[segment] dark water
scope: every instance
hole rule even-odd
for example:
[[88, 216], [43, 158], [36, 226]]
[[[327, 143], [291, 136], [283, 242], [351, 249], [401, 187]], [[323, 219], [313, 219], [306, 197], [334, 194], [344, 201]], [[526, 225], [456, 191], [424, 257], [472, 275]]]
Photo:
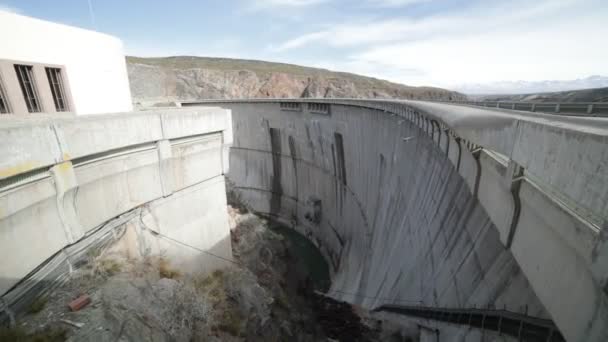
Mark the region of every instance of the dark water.
[[329, 267], [326, 261], [316, 246], [303, 235], [292, 229], [282, 225], [275, 223], [269, 227], [272, 231], [284, 237], [289, 243], [289, 251], [297, 262], [295, 267], [299, 267], [301, 272], [310, 278], [314, 289], [325, 292], [330, 288], [330, 278]]

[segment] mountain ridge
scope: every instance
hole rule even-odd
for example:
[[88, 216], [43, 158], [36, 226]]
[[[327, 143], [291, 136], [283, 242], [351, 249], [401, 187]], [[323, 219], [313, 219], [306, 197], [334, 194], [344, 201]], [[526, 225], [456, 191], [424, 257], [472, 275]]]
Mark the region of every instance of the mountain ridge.
[[127, 56], [127, 70], [129, 75], [132, 96], [136, 105], [145, 105], [178, 101], [192, 101], [204, 99], [280, 98], [391, 98], [429, 100], [465, 100], [466, 96], [457, 92], [435, 87], [414, 87], [350, 73], [334, 71], [291, 64], [239, 59], [187, 56], [157, 57], [147, 58]]
[[608, 87], [608, 76], [593, 75], [584, 78], [580, 78], [572, 80], [555, 80], [533, 81], [504, 81], [487, 83], [463, 84], [455, 89], [468, 95], [524, 95], [554, 92], [564, 92]]
[[503, 95], [499, 94], [491, 95], [470, 95], [469, 98], [480, 101], [511, 101], [534, 102], [562, 102], [566, 103], [585, 102], [608, 102], [608, 87], [596, 88], [575, 90], [556, 92], [548, 92], [542, 93]]

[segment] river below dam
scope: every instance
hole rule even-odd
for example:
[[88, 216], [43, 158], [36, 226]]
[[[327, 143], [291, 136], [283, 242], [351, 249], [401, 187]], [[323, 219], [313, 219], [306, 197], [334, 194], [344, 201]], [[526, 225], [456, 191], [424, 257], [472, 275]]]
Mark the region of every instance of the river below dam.
[[292, 254], [293, 258], [296, 262], [296, 269], [299, 270], [304, 277], [309, 279], [314, 290], [325, 292], [329, 290], [331, 283], [328, 264], [317, 247], [304, 236], [295, 230], [275, 222], [271, 222], [269, 229], [273, 232], [283, 237], [288, 244], [288, 251]]

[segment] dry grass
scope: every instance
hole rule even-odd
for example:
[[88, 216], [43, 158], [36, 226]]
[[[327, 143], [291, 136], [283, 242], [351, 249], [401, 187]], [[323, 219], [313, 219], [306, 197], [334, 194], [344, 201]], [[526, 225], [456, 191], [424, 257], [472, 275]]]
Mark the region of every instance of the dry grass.
[[193, 284], [195, 289], [198, 294], [205, 297], [211, 304], [216, 315], [212, 320], [212, 325], [211, 330], [220, 331], [236, 337], [242, 336], [244, 327], [243, 324], [246, 320], [239, 311], [237, 303], [230, 299], [226, 291], [226, 285], [228, 274], [223, 270], [216, 270], [206, 276], [193, 277]]
[[181, 272], [171, 266], [168, 260], [164, 258], [160, 258], [158, 262], [159, 276], [162, 278], [175, 279], [180, 277], [181, 276]]
[[38, 297], [31, 303], [30, 304], [27, 311], [30, 314], [34, 314], [38, 313], [44, 309], [48, 301], [48, 299], [44, 297]]
[[0, 341], [15, 342], [62, 342], [67, 340], [67, 330], [60, 328], [48, 328], [32, 333], [27, 333], [23, 328], [19, 327], [8, 328], [0, 327]]
[[241, 336], [242, 330], [242, 324], [243, 320], [239, 312], [235, 310], [227, 310], [223, 311], [221, 316], [218, 320], [220, 321], [215, 328], [219, 330], [223, 331], [233, 336]]
[[114, 275], [118, 273], [122, 270], [122, 265], [119, 261], [112, 259], [106, 259], [100, 261], [99, 267], [102, 272], [110, 276]]
[[194, 277], [193, 281], [195, 288], [199, 293], [203, 293], [207, 291], [212, 290], [218, 287], [223, 287], [224, 277], [224, 271], [220, 270], [216, 270], [208, 275], [204, 276], [200, 276]]

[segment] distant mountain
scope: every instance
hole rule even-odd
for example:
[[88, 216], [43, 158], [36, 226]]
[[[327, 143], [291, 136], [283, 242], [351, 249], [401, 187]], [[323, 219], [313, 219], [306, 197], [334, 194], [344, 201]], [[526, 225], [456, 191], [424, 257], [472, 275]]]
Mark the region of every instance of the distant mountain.
[[393, 83], [388, 81], [347, 73], [288, 64], [249, 60], [182, 56], [177, 57], [151, 58], [127, 57], [127, 67], [129, 75], [132, 96], [136, 105], [151, 105], [165, 102], [208, 99], [271, 98], [311, 98], [315, 97], [326, 98], [385, 98], [443, 100], [466, 100], [466, 95], [445, 89], [429, 87], [416, 87]]
[[572, 80], [554, 80], [533, 82], [523, 81], [507, 81], [482, 84], [465, 84], [455, 89], [466, 94], [477, 95], [484, 95], [491, 94], [495, 95], [502, 94], [528, 94], [567, 91], [585, 89], [608, 87], [608, 77], [595, 75], [580, 79]]
[[600, 88], [577, 90], [559, 92], [555, 92], [532, 94], [502, 95], [474, 95], [468, 96], [473, 100], [496, 101], [514, 101], [537, 102], [608, 102], [608, 87]]

